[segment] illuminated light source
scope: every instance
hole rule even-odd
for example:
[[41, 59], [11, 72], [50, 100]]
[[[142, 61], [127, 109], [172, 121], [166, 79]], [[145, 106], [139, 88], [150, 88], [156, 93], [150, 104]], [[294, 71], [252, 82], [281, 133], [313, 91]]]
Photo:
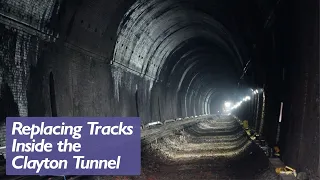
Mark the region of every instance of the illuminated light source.
[[226, 108], [230, 108], [231, 106], [231, 102], [225, 102], [225, 104], [224, 104]]
[[232, 107], [232, 109], [236, 109], [237, 108], [241, 106], [239, 105], [241, 105], [243, 101], [241, 101], [237, 103]]
[[251, 100], [251, 97], [250, 96], [246, 96], [243, 100], [243, 101], [247, 101]]

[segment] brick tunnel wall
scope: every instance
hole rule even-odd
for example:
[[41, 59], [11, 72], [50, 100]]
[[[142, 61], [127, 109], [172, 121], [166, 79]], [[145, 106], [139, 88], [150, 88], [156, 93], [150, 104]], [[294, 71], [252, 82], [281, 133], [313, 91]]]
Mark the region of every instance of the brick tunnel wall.
[[[99, 0], [97, 1], [84, 1], [82, 4], [78, 1], [66, 1], [61, 7], [60, 15], [61, 19], [60, 27], [61, 31], [60, 37], [60, 41], [54, 44], [50, 43], [46, 45], [47, 49], [42, 54], [39, 65], [33, 72], [35, 74], [43, 74], [43, 79], [38, 79], [34, 86], [43, 86], [42, 90], [38, 89], [37, 91], [42, 93], [43, 114], [47, 115], [51, 115], [50, 99], [49, 84], [49, 73], [52, 72], [55, 86], [56, 107], [58, 116], [135, 116], [140, 115], [144, 122], [150, 121], [159, 120], [158, 95], [161, 97], [159, 90], [153, 87], [153, 80], [142, 78], [125, 67], [118, 64], [112, 64], [113, 50], [116, 42], [117, 28], [123, 16], [129, 7], [131, 2], [118, 1], [110, 2]], [[150, 97], [153, 90], [154, 97]], [[32, 107], [36, 107], [35, 103]]]
[[[29, 47], [28, 46], [30, 38], [30, 35], [17, 32], [2, 27], [1, 46], [0, 44], [1, 64], [0, 68], [1, 74], [0, 81], [1, 87], [7, 85], [11, 92], [13, 96], [13, 101], [17, 104], [18, 108], [18, 116], [28, 116], [27, 102], [26, 91], [28, 79], [29, 72], [28, 63], [26, 55], [28, 52]], [[5, 145], [4, 141], [5, 129], [5, 123], [4, 119], [1, 119], [1, 131], [2, 136], [0, 140], [0, 147]], [[1, 98], [7, 96], [10, 94], [5, 94], [1, 94]], [[3, 106], [6, 106], [5, 103], [11, 103], [5, 101]]]
[[[279, 145], [281, 150], [281, 157], [285, 164], [296, 169], [299, 172], [307, 172], [311, 177], [311, 179], [320, 179], [320, 145], [319, 132], [320, 128], [319, 109], [319, 9], [319, 1], [315, 0], [309, 1], [282, 1], [276, 11], [277, 17], [275, 22], [275, 26], [265, 33], [259, 41], [258, 47], [261, 51], [258, 61], [261, 59], [261, 64], [267, 71], [262, 78], [265, 82], [260, 86], [264, 86], [266, 98], [265, 111], [262, 115], [262, 94], [259, 98], [260, 112], [257, 119], [255, 129], [260, 129], [262, 116], [264, 114], [262, 133], [270, 146]], [[283, 102], [283, 107], [282, 120], [280, 124], [280, 139], [278, 133], [281, 102]]]
[[[20, 32], [19, 26], [9, 27], [6, 23], [3, 15], [1, 21], [1, 40], [0, 59], [1, 63], [0, 80], [1, 84], [8, 83], [11, 87], [15, 103], [19, 106], [19, 116], [52, 116], [52, 108], [57, 108], [57, 116], [135, 116], [140, 115], [144, 123], [152, 121], [161, 120], [178, 117], [181, 115], [175, 105], [176, 103], [166, 92], [166, 87], [148, 78], [144, 79], [124, 67], [111, 63], [118, 25], [121, 19], [133, 1], [118, 0], [113, 3], [104, 0], [86, 1], [82, 3], [77, 0], [62, 1], [61, 6], [54, 5], [55, 1], [48, 1], [44, 2], [51, 5], [47, 7], [59, 9], [58, 19], [59, 23], [55, 30], [59, 32], [60, 38], [54, 43], [50, 40], [54, 35], [45, 28], [50, 18], [42, 15], [38, 17], [46, 17], [43, 22], [36, 21], [28, 21], [31, 27], [26, 27], [24, 33]], [[287, 50], [291, 56], [286, 58], [298, 63], [304, 62], [302, 70], [297, 74], [292, 66], [286, 77], [302, 77], [299, 81], [294, 80], [291, 87], [290, 96], [284, 103], [285, 111], [281, 135], [285, 163], [289, 164], [312, 173], [316, 173], [319, 161], [319, 115], [314, 108], [319, 106], [319, 88], [318, 69], [308, 67], [318, 67], [318, 58], [315, 54], [315, 44], [311, 43], [315, 35], [307, 31], [316, 27], [312, 17], [319, 17], [306, 14], [310, 22], [304, 22], [300, 19], [297, 29], [304, 27], [304, 31], [296, 31], [295, 38], [297, 47]], [[302, 18], [304, 10], [312, 13], [306, 4], [294, 6], [295, 11], [300, 7], [307, 7], [299, 14]], [[49, 74], [53, 73], [54, 91], [50, 92]], [[266, 117], [266, 121], [277, 121], [277, 114], [273, 117]], [[8, 13], [8, 4], [1, 9], [2, 14]], [[40, 1], [34, 0], [24, 4], [37, 5]], [[0, 146], [5, 144], [4, 137], [0, 137]], [[18, 11], [26, 14], [27, 6]], [[303, 98], [296, 102], [290, 101], [296, 97]], [[299, 92], [298, 87], [304, 87], [308, 79], [308, 88], [301, 88]], [[303, 58], [303, 54], [309, 54], [310, 58]], [[311, 154], [304, 160], [303, 154]], [[16, 62], [16, 69], [10, 67]], [[308, 48], [299, 48], [301, 44]], [[15, 76], [8, 78], [10, 73]], [[44, 12], [37, 11], [39, 15]], [[53, 9], [46, 12], [54, 12]], [[0, 131], [4, 131], [3, 125]], [[39, 27], [34, 25], [38, 22]], [[275, 129], [272, 125], [268, 127]], [[306, 151], [312, 149], [311, 153]], [[278, 106], [275, 111], [279, 111]]]
[[273, 91], [274, 102], [269, 105], [269, 110], [273, 108], [276, 113], [273, 117], [269, 117], [266, 121], [272, 122], [268, 124], [271, 141], [275, 142], [280, 109], [280, 103], [283, 102], [283, 115], [280, 132], [280, 145], [283, 162], [299, 171], [304, 171], [311, 175], [311, 179], [320, 179], [319, 162], [320, 155], [319, 142], [319, 85], [319, 1], [315, 0], [309, 1], [289, 1], [279, 14], [278, 16], [276, 33], [277, 39], [281, 38], [285, 41], [277, 41], [278, 56], [277, 58], [283, 65], [283, 69], [278, 69], [278, 79]]
[[[55, 101], [58, 116], [137, 116], [138, 113], [144, 123], [180, 117], [184, 117], [184, 115], [177, 105], [180, 103], [174, 92], [170, 91], [161, 82], [157, 81], [151, 77], [143, 77], [138, 73], [123, 65], [112, 61], [114, 52], [113, 50], [117, 42], [117, 33], [118, 27], [124, 15], [130, 6], [135, 1], [106, 1], [102, 0], [88, 1], [64, 1], [61, 5], [59, 17], [59, 25], [55, 28], [59, 29], [60, 37], [56, 43], [41, 43], [40, 47], [41, 51], [41, 56], [36, 67], [31, 70], [32, 81], [29, 85], [29, 103], [29, 115], [36, 116], [51, 116], [51, 101]], [[52, 71], [55, 88], [55, 99], [50, 99], [49, 75]], [[194, 112], [195, 102], [192, 106], [188, 107], [190, 112]], [[199, 109], [197, 113], [201, 113]]]
[[291, 15], [284, 23], [292, 31], [288, 34], [283, 34], [287, 41], [283, 49], [288, 55], [284, 57], [286, 62], [286, 78], [287, 88], [283, 90], [284, 95], [284, 112], [283, 123], [281, 127], [283, 131], [281, 135], [283, 151], [283, 161], [294, 167], [299, 171], [304, 171], [311, 174], [313, 179], [320, 178], [319, 163], [320, 154], [319, 143], [319, 93], [319, 1], [315, 0], [310, 1], [293, 1], [289, 6], [289, 10], [287, 14]]
[[[1, 58], [1, 70], [3, 83], [8, 83], [14, 97], [14, 102], [19, 106], [19, 116], [52, 116], [55, 108], [58, 116], [140, 116], [144, 123], [178, 117], [177, 109], [174, 102], [162, 84], [149, 78], [143, 78], [125, 67], [111, 62], [113, 51], [117, 38], [117, 28], [127, 10], [134, 1], [109, 1], [99, 0], [82, 2], [77, 0], [59, 1], [48, 0], [44, 2], [34, 0], [25, 2], [3, 1], [2, 13], [0, 21], [2, 25], [1, 37], [8, 38], [3, 42], [2, 50], [6, 56]], [[54, 88], [53, 92], [50, 82], [50, 73], [52, 73]], [[15, 72], [17, 77], [13, 80], [8, 74]], [[13, 67], [18, 67], [19, 71], [8, 68]], [[6, 141], [2, 137], [1, 146]], [[18, 21], [11, 19], [15, 17]]]
[[[47, 34], [51, 32], [47, 28], [47, 24], [50, 19], [56, 3], [52, 0], [41, 1], [37, 0], [27, 0], [21, 1], [6, 0], [1, 1], [0, 14], [0, 40], [1, 38], [0, 46], [0, 83], [1, 91], [6, 93], [4, 94], [0, 94], [1, 100], [1, 108], [6, 110], [1, 112], [0, 127], [1, 136], [0, 139], [0, 146], [5, 146], [5, 116], [28, 116], [28, 102], [27, 93], [30, 71], [30, 67], [37, 63], [39, 52], [39, 44], [41, 40], [46, 40]], [[7, 107], [13, 102], [18, 108], [16, 113], [11, 113], [11, 110]], [[8, 96], [13, 96], [13, 98], [9, 100]]]

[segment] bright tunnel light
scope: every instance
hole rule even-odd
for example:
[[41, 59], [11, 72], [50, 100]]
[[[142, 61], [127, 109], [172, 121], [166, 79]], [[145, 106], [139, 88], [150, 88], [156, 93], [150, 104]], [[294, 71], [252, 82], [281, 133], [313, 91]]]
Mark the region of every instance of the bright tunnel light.
[[250, 96], [246, 96], [243, 100], [243, 101], [247, 101], [251, 100], [251, 97]]
[[225, 104], [224, 104], [226, 108], [230, 108], [231, 106], [231, 102], [225, 102]]

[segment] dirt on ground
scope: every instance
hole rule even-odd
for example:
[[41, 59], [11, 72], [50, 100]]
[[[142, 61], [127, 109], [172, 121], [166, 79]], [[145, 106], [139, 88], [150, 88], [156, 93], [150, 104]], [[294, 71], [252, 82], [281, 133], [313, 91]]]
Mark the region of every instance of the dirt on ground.
[[92, 178], [98, 180], [118, 179], [143, 180], [251, 180], [255, 179], [260, 180], [275, 180], [279, 178], [271, 167], [268, 159], [260, 148], [256, 144], [251, 142], [244, 132], [239, 123], [233, 119], [220, 119], [218, 120], [206, 120], [189, 127], [157, 140], [150, 144], [144, 145], [142, 149], [142, 170], [140, 176], [122, 177], [105, 177], [101, 176]]

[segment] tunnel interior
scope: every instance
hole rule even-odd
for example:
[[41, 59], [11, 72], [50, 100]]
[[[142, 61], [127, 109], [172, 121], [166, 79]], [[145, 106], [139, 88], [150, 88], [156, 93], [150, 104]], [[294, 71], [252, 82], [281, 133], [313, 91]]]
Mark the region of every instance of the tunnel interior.
[[[0, 8], [0, 84], [2, 88], [11, 90], [19, 114], [7, 114], [5, 108], [1, 106], [1, 123], [7, 116], [122, 116], [126, 117], [137, 116], [141, 118], [142, 124], [173, 119], [180, 119], [218, 114], [232, 115], [241, 121], [247, 120], [250, 128], [261, 135], [270, 146], [280, 146], [282, 161], [300, 171], [306, 172], [315, 179], [320, 177], [319, 165], [320, 161], [319, 150], [319, 28], [319, 2], [315, 0], [304, 1], [274, 0], [245, 1], [225, 0], [210, 1], [204, 0], [40, 0], [2, 0]], [[198, 148], [194, 144], [202, 142], [203, 138], [197, 139], [197, 143], [190, 137], [198, 138], [199, 134], [214, 138], [221, 128], [234, 135], [238, 132], [226, 127], [230, 119], [226, 119], [222, 122], [204, 122], [191, 127], [185, 127], [179, 136], [187, 139], [183, 141], [175, 136], [160, 139], [156, 146], [161, 146], [160, 154], [170, 157], [183, 156], [179, 153], [172, 156], [178, 148], [170, 143], [183, 147]], [[244, 148], [246, 142], [240, 134], [236, 142], [238, 148], [225, 148], [224, 152]], [[1, 126], [0, 144], [5, 144], [5, 126]], [[225, 112], [225, 102], [230, 102], [234, 108], [231, 112]], [[1, 100], [10, 97], [5, 93], [1, 93]], [[226, 143], [234, 136], [224, 135]], [[249, 177], [244, 171], [240, 178]], [[157, 161], [155, 154], [154, 158], [146, 161]], [[232, 128], [240, 128], [237, 124]]]

